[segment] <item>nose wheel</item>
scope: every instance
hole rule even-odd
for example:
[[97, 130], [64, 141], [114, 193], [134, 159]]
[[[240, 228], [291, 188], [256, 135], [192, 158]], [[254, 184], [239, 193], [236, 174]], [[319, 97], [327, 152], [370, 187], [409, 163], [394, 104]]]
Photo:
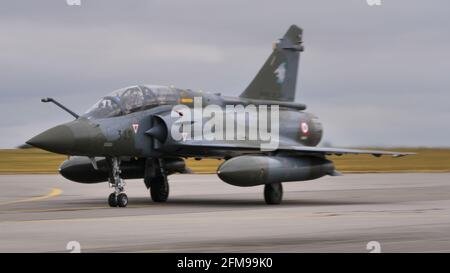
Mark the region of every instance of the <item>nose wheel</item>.
[[117, 196], [115, 192], [113, 193], [111, 193], [108, 198], [108, 203], [110, 207], [126, 207], [128, 203], [128, 198], [126, 194], [125, 193], [121, 193], [118, 195]]
[[110, 158], [110, 176], [109, 180], [110, 184], [114, 189], [114, 192], [109, 195], [108, 199], [108, 203], [110, 207], [126, 207], [128, 204], [128, 197], [124, 192], [125, 182], [120, 177], [121, 170], [120, 169], [120, 163], [119, 159], [115, 158]]
[[118, 203], [117, 205], [117, 198], [115, 193], [111, 193], [108, 198], [108, 203], [110, 207], [117, 207]]

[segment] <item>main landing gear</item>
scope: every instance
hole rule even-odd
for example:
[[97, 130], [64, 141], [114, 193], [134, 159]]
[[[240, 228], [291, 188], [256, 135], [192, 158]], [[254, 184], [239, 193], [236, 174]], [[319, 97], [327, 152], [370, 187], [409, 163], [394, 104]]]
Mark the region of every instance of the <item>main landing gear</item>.
[[169, 194], [169, 185], [167, 180], [167, 176], [157, 176], [150, 180], [150, 193], [151, 199], [155, 202], [166, 202], [168, 198]]
[[109, 181], [110, 185], [114, 188], [114, 192], [110, 194], [108, 198], [108, 202], [109, 206], [114, 207], [126, 207], [128, 203], [128, 198], [124, 191], [125, 182], [120, 177], [121, 170], [120, 169], [120, 160], [116, 158], [107, 159], [110, 166], [110, 176]]
[[264, 197], [266, 204], [272, 205], [281, 203], [283, 194], [283, 188], [281, 183], [275, 183], [271, 184], [266, 184], [264, 187]]
[[167, 173], [164, 167], [164, 161], [161, 159], [148, 159], [147, 161], [146, 174], [144, 180], [145, 185], [146, 185], [150, 192], [151, 199], [155, 202], [166, 202], [169, 196], [169, 186], [167, 177]]

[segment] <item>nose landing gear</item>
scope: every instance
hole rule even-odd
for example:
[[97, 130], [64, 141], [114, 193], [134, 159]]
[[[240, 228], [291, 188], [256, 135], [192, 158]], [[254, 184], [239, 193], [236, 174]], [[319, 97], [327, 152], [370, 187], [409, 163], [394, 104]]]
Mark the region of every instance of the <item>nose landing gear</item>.
[[108, 202], [109, 206], [114, 207], [126, 207], [128, 204], [128, 198], [124, 191], [125, 184], [124, 180], [119, 177], [121, 172], [120, 167], [120, 160], [116, 157], [107, 160], [110, 166], [110, 175], [109, 180], [110, 186], [114, 188], [114, 192], [110, 194], [108, 198]]

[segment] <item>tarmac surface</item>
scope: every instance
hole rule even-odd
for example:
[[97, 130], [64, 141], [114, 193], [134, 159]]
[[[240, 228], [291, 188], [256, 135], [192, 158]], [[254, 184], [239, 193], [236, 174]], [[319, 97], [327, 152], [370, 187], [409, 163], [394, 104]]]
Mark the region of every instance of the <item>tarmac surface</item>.
[[69, 252], [66, 248], [69, 242], [75, 241], [80, 244], [81, 252], [369, 252], [367, 247], [373, 244], [382, 252], [450, 252], [450, 173], [418, 173], [414, 174], [349, 174], [339, 177], [326, 177], [313, 181], [284, 183], [284, 202], [280, 205], [265, 205], [262, 186], [246, 188], [235, 187], [221, 182], [216, 175], [174, 175], [169, 178], [171, 194], [167, 203], [153, 203], [142, 181], [128, 180], [126, 188], [130, 205], [126, 208], [110, 208], [107, 204], [107, 197], [111, 191], [105, 183], [90, 185], [73, 183], [57, 175], [0, 175], [0, 252]]

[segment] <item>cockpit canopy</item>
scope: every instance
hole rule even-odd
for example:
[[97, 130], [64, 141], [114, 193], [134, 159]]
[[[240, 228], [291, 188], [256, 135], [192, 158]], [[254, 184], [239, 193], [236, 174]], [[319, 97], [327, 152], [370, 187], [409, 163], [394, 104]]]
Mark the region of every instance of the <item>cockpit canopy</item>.
[[133, 86], [116, 90], [104, 97], [86, 112], [83, 116], [89, 119], [98, 119], [114, 117], [128, 114], [133, 112], [140, 111], [156, 107], [157, 106], [167, 104], [176, 104], [179, 100], [178, 92], [174, 89], [168, 87], [162, 86], [138, 85], [140, 86]]

